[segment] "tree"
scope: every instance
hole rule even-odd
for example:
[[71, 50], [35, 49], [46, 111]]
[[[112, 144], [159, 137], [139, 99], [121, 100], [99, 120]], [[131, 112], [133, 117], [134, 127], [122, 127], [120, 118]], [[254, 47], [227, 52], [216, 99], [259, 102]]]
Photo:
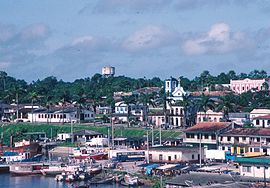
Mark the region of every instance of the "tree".
[[31, 91], [33, 92], [30, 92], [29, 97], [30, 95], [31, 105], [31, 109], [32, 117], [32, 121], [31, 121], [33, 124], [33, 108], [34, 102], [36, 102], [40, 97], [35, 91]]
[[199, 101], [199, 109], [203, 111], [204, 113], [204, 119], [206, 118], [206, 114], [207, 110], [211, 109], [212, 111], [215, 107], [214, 101], [210, 98], [210, 97], [203, 94], [202, 93], [201, 99]]
[[219, 99], [217, 105], [216, 110], [218, 111], [222, 111], [223, 113], [223, 120], [227, 122], [228, 120], [229, 122], [229, 113], [232, 112], [236, 112], [238, 108], [235, 102], [236, 102], [235, 100], [235, 96], [233, 94], [229, 94], [229, 95], [224, 96], [220, 98], [220, 101]]

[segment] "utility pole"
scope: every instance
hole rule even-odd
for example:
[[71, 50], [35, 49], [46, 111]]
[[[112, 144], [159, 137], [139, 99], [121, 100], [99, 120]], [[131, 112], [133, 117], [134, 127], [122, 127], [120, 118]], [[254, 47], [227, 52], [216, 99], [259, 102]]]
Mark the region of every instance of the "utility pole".
[[16, 94], [16, 118], [18, 121], [19, 115], [19, 107], [18, 104], [19, 106], [18, 101], [18, 91]]
[[114, 148], [114, 124], [112, 120], [112, 114], [111, 116], [111, 126], [112, 132], [111, 130], [112, 134], [112, 148]]
[[147, 131], [147, 163], [149, 163], [149, 137], [148, 128]]
[[74, 143], [74, 139], [73, 130], [73, 123], [71, 119], [71, 139], [72, 145]]
[[52, 139], [52, 126], [50, 130], [51, 130], [50, 134], [51, 132], [51, 141]]
[[152, 148], [154, 145], [154, 126], [153, 123], [151, 129], [152, 127]]
[[108, 125], [108, 130], [107, 134], [108, 140], [108, 146], [110, 149], [110, 127]]
[[199, 137], [199, 164], [201, 169], [202, 163], [202, 158], [201, 153], [202, 155], [202, 149], [201, 138], [202, 136], [200, 132]]
[[[159, 143], [161, 146], [162, 142], [162, 134], [161, 136], [162, 132], [162, 129], [160, 124], [159, 131]], [[165, 125], [166, 127], [166, 124]]]
[[266, 185], [266, 166], [264, 166], [264, 188], [268, 187]]

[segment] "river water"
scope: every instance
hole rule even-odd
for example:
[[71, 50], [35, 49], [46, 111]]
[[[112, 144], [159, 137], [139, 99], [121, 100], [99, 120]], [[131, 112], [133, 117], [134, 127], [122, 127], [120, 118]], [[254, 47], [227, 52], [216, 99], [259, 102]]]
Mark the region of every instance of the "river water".
[[[76, 182], [72, 184], [63, 182], [59, 182], [55, 181], [54, 177], [34, 176], [12, 176], [9, 174], [0, 174], [0, 188], [74, 188], [78, 186], [79, 185], [83, 185], [83, 182]], [[124, 187], [117, 184], [111, 185], [107, 184], [109, 185], [104, 185], [92, 186], [90, 187], [107, 188], [120, 188]]]

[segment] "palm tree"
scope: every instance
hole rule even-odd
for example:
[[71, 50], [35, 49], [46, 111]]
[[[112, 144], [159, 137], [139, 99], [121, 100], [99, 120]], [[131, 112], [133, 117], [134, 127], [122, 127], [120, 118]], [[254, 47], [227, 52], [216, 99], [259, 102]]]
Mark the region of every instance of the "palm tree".
[[62, 108], [62, 124], [64, 124], [64, 109], [67, 103], [70, 102], [71, 96], [70, 98], [70, 93], [66, 90], [62, 93], [61, 98], [61, 100], [60, 100]]
[[203, 94], [202, 93], [201, 99], [199, 101], [199, 109], [203, 111], [204, 113], [204, 119], [206, 119], [206, 114], [207, 110], [211, 109], [212, 111], [215, 107], [214, 101], [210, 98], [210, 97]]
[[0, 71], [0, 78], [2, 79], [3, 83], [3, 91], [7, 90], [6, 89], [6, 81], [7, 73], [3, 71]]
[[217, 103], [217, 105], [216, 110], [218, 111], [222, 111], [223, 113], [223, 120], [227, 122], [228, 120], [229, 122], [229, 112], [236, 112], [238, 108], [236, 104], [234, 95], [232, 94], [230, 94], [225, 96], [220, 98], [220, 99]]
[[40, 97], [35, 91], [32, 91], [29, 95], [29, 96], [31, 100], [31, 108], [32, 118], [31, 122], [33, 123], [33, 108], [34, 102], [38, 100]]
[[86, 95], [83, 93], [79, 93], [81, 94], [78, 94], [74, 96], [77, 109], [77, 119], [78, 123], [81, 123], [81, 119], [82, 109], [86, 102]]

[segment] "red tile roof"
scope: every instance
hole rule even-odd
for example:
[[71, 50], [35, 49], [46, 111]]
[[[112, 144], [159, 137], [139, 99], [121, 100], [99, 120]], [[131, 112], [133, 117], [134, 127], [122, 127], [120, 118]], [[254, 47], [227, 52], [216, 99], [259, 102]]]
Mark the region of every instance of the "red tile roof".
[[233, 129], [221, 135], [228, 136], [226, 135], [230, 136], [229, 135], [235, 136], [239, 135], [244, 136], [242, 135], [251, 136], [270, 136], [270, 129], [266, 128], [237, 128]]
[[270, 115], [265, 115], [263, 116], [259, 116], [252, 119], [270, 119]]
[[231, 122], [202, 122], [200, 123], [199, 123], [185, 130], [185, 132], [216, 132], [225, 128], [226, 128], [232, 124]]

